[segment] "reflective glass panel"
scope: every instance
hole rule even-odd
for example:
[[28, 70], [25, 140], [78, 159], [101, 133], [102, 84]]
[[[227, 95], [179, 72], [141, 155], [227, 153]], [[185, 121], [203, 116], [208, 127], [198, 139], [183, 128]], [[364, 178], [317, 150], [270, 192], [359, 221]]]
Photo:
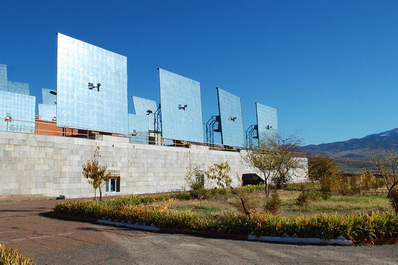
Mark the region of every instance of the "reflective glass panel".
[[162, 118], [162, 137], [191, 141], [203, 142], [203, 132], [202, 115], [201, 100], [200, 83], [196, 81], [176, 74], [159, 68], [160, 86], [161, 114]]
[[262, 142], [263, 141], [272, 136], [278, 133], [277, 109], [258, 103], [256, 103], [257, 122], [258, 128], [259, 138]]
[[7, 92], [8, 91], [0, 91], [0, 130], [7, 131], [21, 132], [30, 133], [34, 133], [35, 127], [35, 110], [36, 98], [33, 96], [23, 94]]
[[87, 129], [108, 132], [126, 133], [128, 129], [127, 70], [127, 58], [123, 56], [84, 42], [58, 33], [57, 66], [57, 126]]
[[4, 91], [8, 91], [8, 87], [7, 80], [8, 82], [7, 71], [7, 66], [3, 64], [0, 64], [0, 90]]
[[221, 126], [222, 144], [232, 146], [244, 146], [244, 140], [245, 142], [244, 133], [242, 113], [241, 101], [239, 97], [224, 90], [219, 88], [217, 88], [219, 111]]
[[135, 96], [132, 96], [135, 110], [135, 114], [140, 115], [147, 115], [149, 109], [153, 114], [157, 110], [156, 101], [151, 100]]
[[8, 90], [9, 92], [22, 94], [29, 95], [29, 85], [28, 83], [16, 82], [12, 81], [8, 81]]
[[[139, 143], [143, 143], [141, 144], [147, 143], [147, 137], [150, 124], [149, 121], [149, 117], [145, 115], [142, 115], [128, 114], [129, 120], [129, 133], [130, 141], [132, 142]], [[153, 124], [152, 122], [152, 126], [153, 128]]]
[[56, 103], [56, 91], [54, 90], [49, 89], [45, 88], [42, 88], [42, 103], [44, 104], [55, 105]]
[[38, 104], [39, 118], [40, 120], [49, 121], [55, 121], [56, 115], [56, 106], [54, 103], [53, 105], [47, 104]]

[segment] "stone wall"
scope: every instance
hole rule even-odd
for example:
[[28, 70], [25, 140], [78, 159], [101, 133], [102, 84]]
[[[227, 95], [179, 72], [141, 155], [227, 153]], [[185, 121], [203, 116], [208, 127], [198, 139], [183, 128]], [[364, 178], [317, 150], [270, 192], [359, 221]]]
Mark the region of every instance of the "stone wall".
[[[239, 152], [233, 152], [209, 150], [205, 147], [193, 147], [189, 148], [134, 144], [128, 142], [128, 138], [109, 136], [98, 136], [95, 140], [67, 137], [30, 134], [10, 132], [0, 132], [0, 195], [19, 194], [41, 194], [47, 196], [56, 196], [63, 195], [68, 198], [93, 196], [93, 188], [82, 175], [82, 166], [86, 161], [91, 159], [96, 147], [100, 147], [100, 164], [105, 165], [113, 172], [120, 176], [120, 193], [104, 193], [107, 195], [167, 192], [184, 189], [185, 181], [185, 173], [188, 168], [201, 165], [205, 167], [213, 164], [228, 161], [231, 167], [231, 174], [235, 185], [239, 185], [239, 177], [244, 173], [255, 171], [247, 167], [242, 160]], [[302, 172], [296, 181], [302, 181], [306, 172]]]

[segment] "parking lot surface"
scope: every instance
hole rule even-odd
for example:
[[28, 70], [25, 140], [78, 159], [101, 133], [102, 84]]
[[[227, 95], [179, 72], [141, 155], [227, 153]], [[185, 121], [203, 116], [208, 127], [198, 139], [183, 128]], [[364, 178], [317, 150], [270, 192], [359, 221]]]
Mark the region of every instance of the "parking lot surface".
[[398, 245], [370, 246], [352, 246], [348, 247], [287, 245], [234, 240], [214, 239], [174, 234], [160, 234], [86, 223], [48, 218], [40, 214], [52, 210], [58, 200], [43, 200], [9, 201], [0, 203], [0, 243], [18, 250], [22, 254], [31, 258], [38, 264], [398, 264]]

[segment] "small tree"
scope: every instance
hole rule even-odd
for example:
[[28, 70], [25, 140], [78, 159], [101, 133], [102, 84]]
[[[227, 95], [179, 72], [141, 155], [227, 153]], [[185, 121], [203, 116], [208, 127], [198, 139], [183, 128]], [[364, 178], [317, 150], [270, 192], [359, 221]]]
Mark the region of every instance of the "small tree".
[[229, 175], [231, 169], [228, 162], [223, 162], [225, 163], [217, 164], [212, 165], [214, 166], [209, 167], [208, 174], [208, 178], [216, 181], [217, 185], [221, 188], [227, 188], [231, 189], [231, 192], [238, 197], [241, 203], [244, 213], [248, 216], [250, 216], [250, 212], [246, 206], [244, 198], [233, 188], [232, 183], [232, 179]]
[[391, 192], [398, 184], [398, 152], [393, 149], [389, 150], [381, 149], [377, 149], [370, 153], [370, 159], [372, 163], [373, 169], [384, 179], [384, 184], [388, 191], [388, 198]]
[[[192, 197], [200, 199], [200, 203], [202, 203], [202, 199], [206, 198], [207, 192], [205, 188], [205, 177], [207, 173], [204, 169], [200, 166], [193, 167], [190, 165], [186, 172], [185, 176], [185, 180], [186, 184], [190, 190], [190, 194]], [[184, 188], [185, 190], [185, 185]]]
[[283, 185], [292, 180], [292, 176], [294, 176], [296, 170], [305, 168], [298, 157], [299, 151], [302, 141], [296, 137], [292, 137], [284, 138], [277, 136], [269, 142], [272, 144], [275, 151], [275, 164], [276, 168], [272, 178], [272, 181], [276, 186], [279, 190]]
[[95, 189], [94, 200], [96, 199], [96, 190], [99, 189], [100, 197], [100, 202], [102, 199], [102, 193], [101, 186], [104, 182], [109, 180], [111, 177], [111, 173], [107, 171], [107, 167], [105, 166], [100, 166], [98, 161], [98, 157], [100, 157], [99, 150], [100, 152], [100, 147], [97, 146], [97, 147], [93, 155], [93, 159], [88, 161], [82, 166], [83, 170], [83, 174], [88, 180], [88, 181], [93, 187]]
[[293, 136], [287, 138], [283, 138], [277, 134], [265, 140], [260, 140], [258, 146], [249, 146], [246, 152], [242, 152], [242, 159], [251, 166], [259, 170], [264, 175], [265, 189], [264, 191], [267, 199], [269, 196], [269, 182], [272, 181], [279, 187], [290, 180], [292, 172], [297, 169], [302, 168], [302, 165], [297, 157], [297, 153], [301, 141]]
[[313, 155], [309, 162], [309, 172], [308, 176], [311, 181], [319, 181], [321, 186], [321, 192], [331, 192], [332, 187], [337, 181], [341, 173], [335, 162], [332, 158], [328, 156], [320, 155], [313, 154]]
[[280, 207], [282, 202], [276, 189], [275, 188], [272, 192], [271, 197], [269, 200], [267, 200], [264, 206], [264, 210], [273, 214], [276, 214]]

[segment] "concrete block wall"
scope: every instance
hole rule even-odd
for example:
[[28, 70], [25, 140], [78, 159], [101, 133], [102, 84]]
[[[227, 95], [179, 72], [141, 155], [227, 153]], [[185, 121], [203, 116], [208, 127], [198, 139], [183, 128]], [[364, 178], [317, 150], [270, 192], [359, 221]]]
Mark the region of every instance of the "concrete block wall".
[[185, 177], [188, 167], [202, 166], [207, 167], [214, 164], [228, 161], [231, 167], [231, 175], [235, 185], [239, 185], [239, 177], [244, 173], [253, 172], [254, 170], [246, 166], [238, 152], [216, 151], [203, 148], [185, 148], [137, 144], [129, 143], [127, 138], [108, 136], [98, 136], [96, 140], [68, 137], [41, 135], [11, 132], [0, 132], [0, 195], [19, 194], [41, 194], [47, 196], [55, 196], [64, 195], [68, 198], [85, 197], [93, 196], [94, 190], [82, 174], [82, 165], [91, 158], [98, 145], [100, 149], [99, 162], [113, 172], [120, 173], [120, 193], [106, 193], [103, 186], [104, 195], [111, 195], [166, 192], [180, 190], [185, 186]]

